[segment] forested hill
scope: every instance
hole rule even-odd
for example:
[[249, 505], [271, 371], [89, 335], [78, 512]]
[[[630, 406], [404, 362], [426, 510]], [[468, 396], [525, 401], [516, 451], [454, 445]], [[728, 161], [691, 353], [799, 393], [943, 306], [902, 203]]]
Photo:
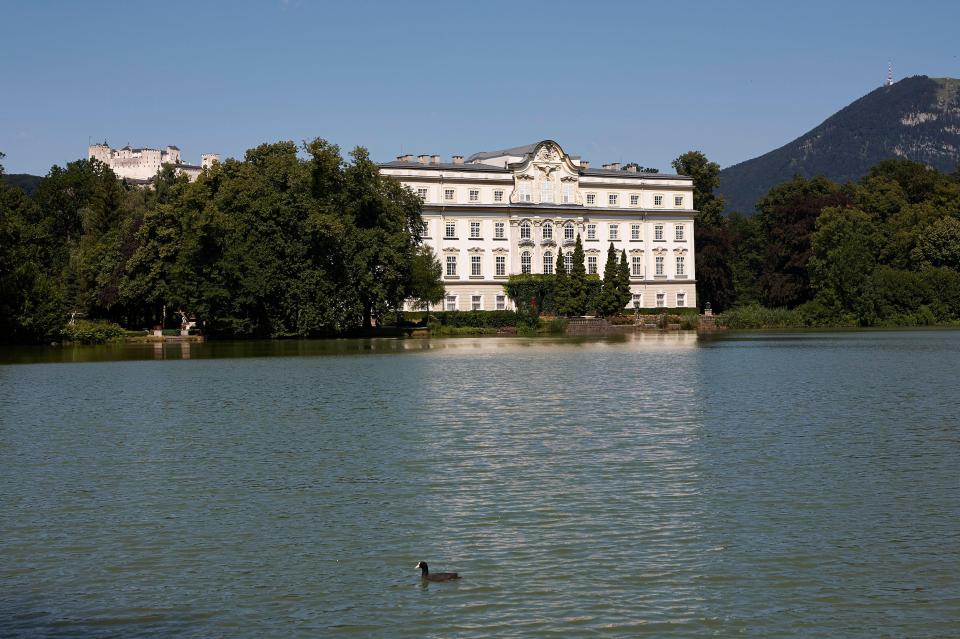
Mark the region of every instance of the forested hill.
[[1, 178], [5, 184], [11, 187], [19, 188], [23, 190], [29, 195], [33, 194], [42, 180], [42, 176], [38, 176], [27, 174], [4, 174]]
[[727, 212], [738, 211], [749, 216], [755, 212], [755, 203], [773, 187], [797, 175], [809, 178], [822, 175], [836, 182], [858, 180], [882, 159], [903, 158], [929, 165], [948, 173], [954, 171], [960, 162], [960, 79], [914, 76], [875, 90], [830, 117], [817, 127], [788, 144], [756, 158], [722, 169], [719, 190], [725, 198]]

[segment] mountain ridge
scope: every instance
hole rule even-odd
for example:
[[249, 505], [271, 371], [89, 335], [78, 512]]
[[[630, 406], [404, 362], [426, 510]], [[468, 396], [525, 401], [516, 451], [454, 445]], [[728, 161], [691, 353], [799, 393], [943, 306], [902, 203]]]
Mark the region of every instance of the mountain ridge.
[[946, 173], [955, 170], [960, 162], [960, 80], [952, 78], [930, 78], [922, 75], [905, 78], [893, 84], [880, 87], [849, 104], [806, 133], [770, 152], [723, 169], [720, 174], [719, 192], [726, 198], [726, 212], [738, 211], [747, 215], [754, 214], [754, 204], [774, 186], [797, 175], [810, 178], [822, 175], [838, 183], [860, 179], [879, 161], [890, 158], [903, 158], [924, 163]]

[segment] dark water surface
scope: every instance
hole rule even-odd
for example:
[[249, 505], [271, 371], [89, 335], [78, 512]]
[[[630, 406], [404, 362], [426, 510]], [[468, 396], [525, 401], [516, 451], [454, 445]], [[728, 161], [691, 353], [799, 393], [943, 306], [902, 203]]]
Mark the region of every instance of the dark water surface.
[[[610, 340], [491, 338], [181, 345], [75, 349], [8, 349], [1, 352], [0, 407], [0, 636], [29, 637], [587, 637], [592, 636], [957, 637], [960, 623], [960, 332], [733, 334], [705, 341], [690, 335], [646, 335]], [[413, 566], [418, 560], [465, 575], [459, 583], [422, 585]]]

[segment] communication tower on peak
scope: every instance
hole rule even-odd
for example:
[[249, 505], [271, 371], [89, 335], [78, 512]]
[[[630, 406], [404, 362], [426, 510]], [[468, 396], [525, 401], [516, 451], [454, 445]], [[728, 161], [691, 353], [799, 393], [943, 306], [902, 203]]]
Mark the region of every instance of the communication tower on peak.
[[888, 72], [886, 80], [883, 86], [892, 86], [894, 82], [893, 80], [892, 63], [888, 63]]

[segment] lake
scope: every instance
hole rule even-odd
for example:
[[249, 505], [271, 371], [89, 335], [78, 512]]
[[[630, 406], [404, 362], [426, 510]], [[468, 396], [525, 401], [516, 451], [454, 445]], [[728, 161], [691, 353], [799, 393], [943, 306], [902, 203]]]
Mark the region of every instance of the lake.
[[[179, 344], [1, 350], [0, 364], [0, 637], [584, 637], [588, 636], [945, 637], [960, 633], [960, 331], [901, 332], [670, 334], [642, 334], [609, 338], [476, 338]], [[464, 577], [453, 583], [422, 583], [413, 565], [421, 560]]]

